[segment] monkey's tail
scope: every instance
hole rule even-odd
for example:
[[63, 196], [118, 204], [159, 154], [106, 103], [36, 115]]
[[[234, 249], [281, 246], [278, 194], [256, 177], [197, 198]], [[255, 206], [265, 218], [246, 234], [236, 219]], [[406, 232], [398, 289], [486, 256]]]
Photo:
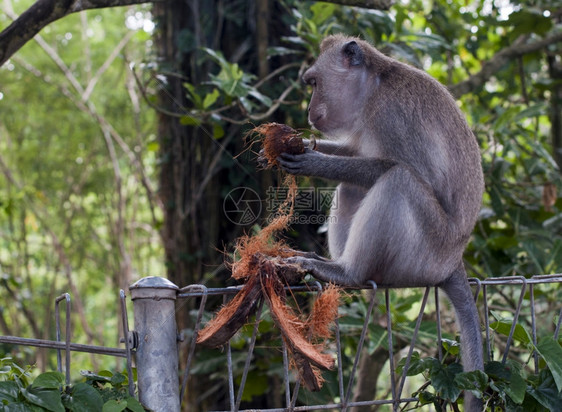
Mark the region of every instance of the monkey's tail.
[[[467, 279], [467, 274], [462, 264], [449, 278], [447, 281], [443, 282], [440, 286], [448, 296], [455, 309], [457, 321], [460, 329], [461, 357], [464, 371], [483, 370], [483, 350], [480, 323], [477, 309], [473, 295]], [[481, 412], [483, 408], [482, 401], [470, 393], [465, 392], [465, 412]]]

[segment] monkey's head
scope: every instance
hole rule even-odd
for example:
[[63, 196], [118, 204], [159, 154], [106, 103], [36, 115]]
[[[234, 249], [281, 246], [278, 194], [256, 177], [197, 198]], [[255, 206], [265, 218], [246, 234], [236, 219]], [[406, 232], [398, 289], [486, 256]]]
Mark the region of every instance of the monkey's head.
[[312, 87], [312, 95], [309, 106], [308, 122], [329, 138], [348, 137], [363, 129], [365, 125], [359, 124], [359, 119], [364, 119], [363, 114], [370, 98], [373, 94], [380, 81], [378, 74], [386, 63], [386, 58], [379, 52], [367, 43], [359, 39], [335, 34], [324, 39], [321, 45], [321, 52], [317, 60], [304, 74], [302, 78], [305, 83]]

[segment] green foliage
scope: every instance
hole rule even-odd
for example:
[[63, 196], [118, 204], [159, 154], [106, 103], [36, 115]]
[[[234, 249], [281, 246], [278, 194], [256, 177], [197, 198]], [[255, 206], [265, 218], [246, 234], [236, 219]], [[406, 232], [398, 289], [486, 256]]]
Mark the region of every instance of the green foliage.
[[140, 412], [146, 411], [139, 402], [128, 394], [127, 389], [128, 381], [125, 375], [118, 373], [114, 374], [108, 371], [103, 371], [98, 374], [87, 372], [82, 373], [86, 378], [85, 382], [80, 382], [66, 387], [64, 374], [57, 372], [46, 372], [39, 375], [30, 383], [29, 378], [31, 368], [23, 369], [9, 358], [0, 359], [2, 366], [2, 379], [0, 383], [0, 411], [17, 411], [86, 412], [115, 412], [119, 411]]
[[[484, 371], [463, 372], [457, 357], [444, 356], [442, 361], [432, 357], [422, 358], [418, 352], [413, 353], [406, 376], [422, 375], [427, 382], [417, 391], [411, 395], [419, 398], [419, 405], [431, 404], [438, 410], [443, 410], [445, 404], [458, 404], [460, 394], [464, 391], [469, 391], [482, 400], [487, 407], [495, 406], [508, 411], [555, 411], [562, 400], [562, 346], [551, 336], [546, 336], [535, 346], [529, 342], [529, 356], [535, 349], [547, 366], [540, 369], [538, 376], [530, 372], [525, 364], [509, 359], [505, 364], [497, 361], [486, 361]], [[405, 365], [406, 358], [402, 358], [399, 363], [396, 372], [401, 374]]]

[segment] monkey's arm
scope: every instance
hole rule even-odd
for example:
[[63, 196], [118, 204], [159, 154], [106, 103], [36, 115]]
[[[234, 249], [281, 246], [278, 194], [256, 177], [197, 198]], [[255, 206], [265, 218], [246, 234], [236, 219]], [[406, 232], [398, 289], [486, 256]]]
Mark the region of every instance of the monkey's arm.
[[[315, 143], [316, 143], [314, 150], [326, 154], [342, 156], [353, 156], [354, 154], [353, 150], [350, 147], [339, 142], [322, 139], [317, 139]], [[304, 146], [310, 148], [310, 139], [303, 139]]]
[[349, 183], [367, 188], [373, 187], [377, 179], [398, 163], [392, 160], [362, 157], [357, 157], [341, 156], [324, 154], [314, 150], [306, 149], [305, 153], [294, 155], [286, 153], [282, 153], [278, 159], [279, 164], [283, 170], [294, 175], [299, 175], [319, 177], [340, 182]]

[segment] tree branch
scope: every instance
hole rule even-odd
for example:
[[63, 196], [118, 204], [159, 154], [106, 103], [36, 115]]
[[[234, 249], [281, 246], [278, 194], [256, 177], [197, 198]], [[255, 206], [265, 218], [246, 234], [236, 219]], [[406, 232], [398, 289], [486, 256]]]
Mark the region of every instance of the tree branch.
[[523, 36], [519, 38], [510, 46], [501, 50], [489, 60], [483, 63], [480, 71], [467, 79], [449, 87], [450, 92], [456, 99], [463, 95], [472, 91], [486, 83], [491, 77], [507, 63], [515, 58], [541, 50], [550, 45], [562, 41], [562, 33], [558, 32], [535, 42], [525, 43], [528, 38]]
[[7, 60], [32, 38], [42, 29], [49, 24], [72, 13], [90, 9], [124, 6], [138, 4], [147, 3], [155, 0], [38, 0], [0, 33], [0, 66], [4, 64]]
[[348, 6], [353, 6], [371, 9], [388, 10], [394, 1], [391, 0], [323, 0], [321, 1], [332, 3]]

